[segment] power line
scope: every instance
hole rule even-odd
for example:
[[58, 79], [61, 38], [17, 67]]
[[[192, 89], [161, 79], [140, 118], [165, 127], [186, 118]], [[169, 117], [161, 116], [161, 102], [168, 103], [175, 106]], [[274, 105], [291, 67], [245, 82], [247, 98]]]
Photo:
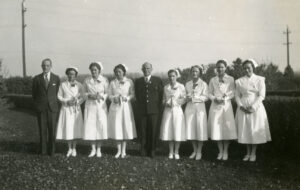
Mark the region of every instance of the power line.
[[283, 44], [287, 46], [287, 65], [289, 68], [290, 64], [290, 58], [289, 51], [289, 47], [291, 43], [289, 40], [289, 35], [291, 32], [288, 27], [288, 25], [286, 31], [285, 31], [282, 33], [286, 35], [287, 42]]
[[26, 62], [25, 47], [25, 26], [26, 28], [25, 19], [25, 13], [27, 10], [25, 6], [25, 0], [23, 0], [21, 5], [22, 19], [22, 54], [23, 70], [23, 77], [26, 77]]

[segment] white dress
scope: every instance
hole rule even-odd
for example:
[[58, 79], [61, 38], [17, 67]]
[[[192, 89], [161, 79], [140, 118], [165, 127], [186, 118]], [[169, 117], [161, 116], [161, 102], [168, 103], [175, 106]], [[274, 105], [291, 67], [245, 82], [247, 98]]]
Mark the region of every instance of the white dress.
[[185, 117], [181, 106], [185, 103], [186, 93], [184, 85], [181, 84], [177, 82], [174, 86], [173, 89], [170, 84], [169, 84], [164, 87], [163, 104], [168, 103], [174, 106], [170, 107], [165, 106], [162, 118], [160, 136], [161, 140], [168, 141], [185, 141], [186, 139]]
[[[56, 139], [63, 140], [70, 140], [77, 139], [82, 137], [83, 119], [81, 110], [80, 105], [84, 100], [83, 88], [81, 84], [79, 82], [75, 81], [75, 85], [73, 86], [67, 81], [63, 82], [62, 82], [59, 88], [58, 94], [58, 98], [62, 105], [60, 110], [58, 122], [57, 127]], [[67, 101], [72, 100], [72, 99], [76, 99], [76, 104], [73, 106], [69, 106], [67, 105]]]
[[[109, 109], [108, 120], [108, 134], [109, 138], [119, 140], [127, 140], [132, 139], [137, 137], [136, 132], [135, 122], [132, 108], [131, 101], [135, 98], [134, 95], [135, 94], [134, 89], [134, 85], [131, 79], [124, 77], [122, 82], [116, 79], [111, 82], [109, 86], [109, 99], [111, 100], [111, 104]], [[119, 97], [120, 103], [114, 103], [113, 98]], [[122, 101], [121, 96], [127, 98], [127, 101]]]
[[[236, 92], [235, 96], [238, 107], [236, 114], [236, 123], [238, 127], [238, 142], [245, 144], [260, 144], [268, 142], [266, 141], [271, 141], [271, 138], [267, 116], [264, 106], [262, 102], [265, 97], [265, 84], [264, 77], [258, 76], [254, 74], [250, 77], [245, 76], [240, 78], [241, 79], [236, 80]], [[240, 110], [240, 106], [248, 107], [251, 106], [256, 111], [250, 114], [247, 114]]]
[[[234, 97], [235, 89], [234, 78], [226, 74], [225, 75], [221, 83], [218, 76], [214, 77], [210, 80], [208, 91], [209, 97], [212, 101], [209, 112], [208, 123], [210, 138], [213, 140], [228, 140], [237, 139], [237, 129], [235, 123], [234, 115], [232, 106], [231, 101]], [[217, 98], [221, 98], [224, 99], [224, 104], [218, 104], [213, 101]]]
[[89, 77], [85, 80], [84, 85], [86, 96], [86, 97], [90, 94], [97, 94], [97, 93], [103, 97], [103, 99], [96, 100], [88, 99], [88, 97], [85, 103], [84, 122], [84, 126], [83, 139], [86, 140], [103, 140], [108, 138], [107, 135], [107, 107], [106, 103], [108, 88], [108, 80], [104, 77], [100, 75], [99, 76], [97, 80], [95, 80], [91, 77]]
[[185, 86], [187, 94], [187, 96], [191, 96], [192, 97], [192, 101], [188, 102], [185, 109], [186, 137], [187, 140], [191, 140], [204, 141], [208, 140], [207, 127], [207, 116], [206, 112], [205, 103], [208, 99], [207, 90], [207, 85], [204, 81], [199, 78], [197, 82], [194, 85], [192, 81], [187, 82]]

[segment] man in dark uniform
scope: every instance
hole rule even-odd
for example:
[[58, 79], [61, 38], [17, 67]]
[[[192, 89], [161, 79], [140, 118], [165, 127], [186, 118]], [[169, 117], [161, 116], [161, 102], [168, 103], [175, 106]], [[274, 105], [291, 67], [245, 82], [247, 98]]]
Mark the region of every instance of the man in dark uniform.
[[146, 61], [142, 66], [142, 70], [144, 75], [145, 76], [140, 78], [135, 81], [135, 89], [136, 97], [138, 105], [138, 110], [140, 115], [141, 139], [141, 155], [144, 156], [148, 155], [153, 158], [155, 155], [155, 151], [157, 138], [158, 126], [158, 122], [161, 111], [162, 104], [163, 88], [162, 80], [157, 77], [151, 76], [152, 69], [152, 65]]
[[41, 154], [45, 155], [48, 153], [51, 157], [55, 151], [55, 141], [57, 118], [59, 108], [57, 95], [60, 83], [59, 77], [51, 72], [52, 65], [52, 61], [47, 58], [42, 61], [42, 67], [43, 73], [38, 75], [33, 78], [32, 90], [32, 94], [35, 110], [36, 108], [39, 129], [40, 139], [40, 150]]

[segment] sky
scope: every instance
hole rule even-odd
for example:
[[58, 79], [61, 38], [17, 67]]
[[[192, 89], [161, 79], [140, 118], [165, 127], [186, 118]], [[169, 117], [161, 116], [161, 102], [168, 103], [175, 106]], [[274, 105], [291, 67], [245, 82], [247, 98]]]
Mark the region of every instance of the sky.
[[[51, 58], [53, 62], [53, 71], [62, 77], [67, 66], [76, 66], [81, 74], [89, 73], [88, 66], [93, 61], [99, 61], [103, 63], [104, 67], [103, 73], [112, 73], [115, 65], [121, 63], [126, 64], [130, 72], [141, 72], [141, 65], [146, 61], [152, 63], [155, 72], [166, 72], [172, 68], [178, 67], [183, 69], [196, 64], [203, 64], [214, 63], [219, 59], [227, 59], [230, 63], [238, 57], [243, 59], [254, 58], [260, 63], [271, 62], [279, 66], [280, 70], [284, 69], [287, 63], [286, 46], [285, 47], [286, 37], [283, 33], [288, 24], [291, 31], [290, 62], [295, 71], [300, 71], [300, 26], [299, 22], [300, 16], [300, 0], [159, 0], [36, 0], [26, 0], [25, 6], [28, 10], [25, 14], [26, 30], [26, 53], [27, 75], [35, 75], [41, 72], [41, 61], [45, 58]], [[0, 58], [4, 67], [11, 76], [22, 75], [21, 22], [21, 0], [0, 0]]]

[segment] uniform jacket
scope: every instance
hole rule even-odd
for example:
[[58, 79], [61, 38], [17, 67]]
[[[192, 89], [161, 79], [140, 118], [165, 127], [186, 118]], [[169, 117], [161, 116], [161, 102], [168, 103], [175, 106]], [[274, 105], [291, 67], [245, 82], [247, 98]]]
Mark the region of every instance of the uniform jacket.
[[144, 77], [143, 77], [136, 79], [135, 84], [135, 91], [137, 103], [138, 103], [139, 113], [143, 115], [150, 114], [159, 114], [162, 106], [163, 88], [162, 80], [160, 78], [153, 76], [151, 76], [150, 81], [146, 82]]

